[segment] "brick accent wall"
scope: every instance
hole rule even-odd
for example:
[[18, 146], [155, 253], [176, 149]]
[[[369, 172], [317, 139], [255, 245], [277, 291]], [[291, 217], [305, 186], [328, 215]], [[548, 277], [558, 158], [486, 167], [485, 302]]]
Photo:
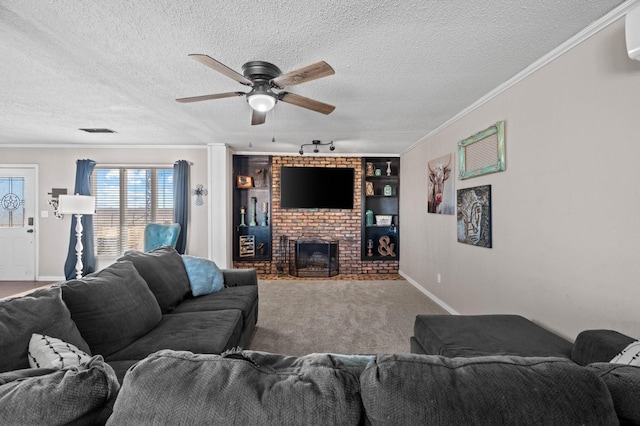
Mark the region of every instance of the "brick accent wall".
[[[275, 274], [277, 262], [282, 261], [280, 253], [287, 248], [280, 247], [281, 237], [300, 239], [339, 240], [339, 274], [396, 274], [398, 270], [398, 261], [361, 261], [362, 180], [363, 173], [361, 157], [279, 156], [273, 156], [271, 170], [272, 198], [271, 202], [272, 262], [244, 262], [234, 266], [255, 268], [259, 274]], [[354, 208], [338, 210], [330, 209], [280, 209], [280, 172], [282, 166], [293, 167], [321, 167], [354, 168]]]

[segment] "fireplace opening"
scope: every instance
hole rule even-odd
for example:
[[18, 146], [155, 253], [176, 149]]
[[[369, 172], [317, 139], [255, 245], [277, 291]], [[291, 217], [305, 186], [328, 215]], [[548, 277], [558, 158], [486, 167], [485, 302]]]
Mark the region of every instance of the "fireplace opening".
[[289, 274], [298, 277], [330, 277], [338, 275], [339, 271], [339, 260], [338, 256], [339, 244], [337, 240], [297, 240], [293, 239], [289, 241]]

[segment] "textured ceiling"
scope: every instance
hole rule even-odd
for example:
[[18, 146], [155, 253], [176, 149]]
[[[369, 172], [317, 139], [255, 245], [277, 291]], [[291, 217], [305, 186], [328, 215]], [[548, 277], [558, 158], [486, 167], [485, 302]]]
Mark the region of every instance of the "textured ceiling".
[[[203, 0], [111, 0], [99, 2], [68, 0], [0, 0], [0, 144], [118, 144], [193, 145], [223, 142], [240, 151], [297, 152], [301, 143], [336, 140], [336, 153], [399, 153], [623, 2], [619, 0], [538, 0], [534, 1], [446, 0], [252, 0], [219, 1]], [[176, 103], [174, 98], [246, 90], [244, 86], [186, 57], [190, 53], [205, 53], [239, 72], [246, 61], [263, 60], [274, 63], [285, 73], [321, 60], [328, 62], [337, 74], [292, 87], [288, 91], [337, 106], [329, 116], [279, 102], [263, 126], [250, 126], [250, 108], [243, 96], [188, 104]], [[111, 128], [116, 134], [87, 134], [77, 129], [89, 127]]]

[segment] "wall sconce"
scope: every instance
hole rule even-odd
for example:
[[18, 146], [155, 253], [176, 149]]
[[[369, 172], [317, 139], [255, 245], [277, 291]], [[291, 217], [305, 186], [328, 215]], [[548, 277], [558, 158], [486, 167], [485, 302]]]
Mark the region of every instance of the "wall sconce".
[[61, 219], [65, 216], [58, 211], [59, 205], [59, 195], [67, 195], [67, 188], [52, 188], [52, 192], [48, 193], [51, 197], [48, 201], [49, 206], [53, 207], [53, 214], [56, 219]]
[[300, 156], [301, 155], [305, 154], [303, 150], [304, 146], [314, 146], [314, 151], [313, 149], [314, 154], [319, 152], [318, 146], [324, 146], [329, 145], [329, 150], [334, 152], [335, 148], [333, 141], [332, 141], [328, 143], [323, 143], [322, 144], [320, 140], [314, 140], [309, 144], [305, 144], [301, 145], [299, 152]]

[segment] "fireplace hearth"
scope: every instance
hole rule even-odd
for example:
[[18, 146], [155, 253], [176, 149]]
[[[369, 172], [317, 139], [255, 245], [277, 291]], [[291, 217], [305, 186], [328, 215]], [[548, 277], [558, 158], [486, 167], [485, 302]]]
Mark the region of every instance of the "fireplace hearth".
[[313, 240], [307, 239], [301, 240], [291, 239], [289, 242], [289, 274], [298, 277], [332, 277], [338, 275], [339, 271], [338, 253], [339, 249], [339, 242], [336, 240]]

